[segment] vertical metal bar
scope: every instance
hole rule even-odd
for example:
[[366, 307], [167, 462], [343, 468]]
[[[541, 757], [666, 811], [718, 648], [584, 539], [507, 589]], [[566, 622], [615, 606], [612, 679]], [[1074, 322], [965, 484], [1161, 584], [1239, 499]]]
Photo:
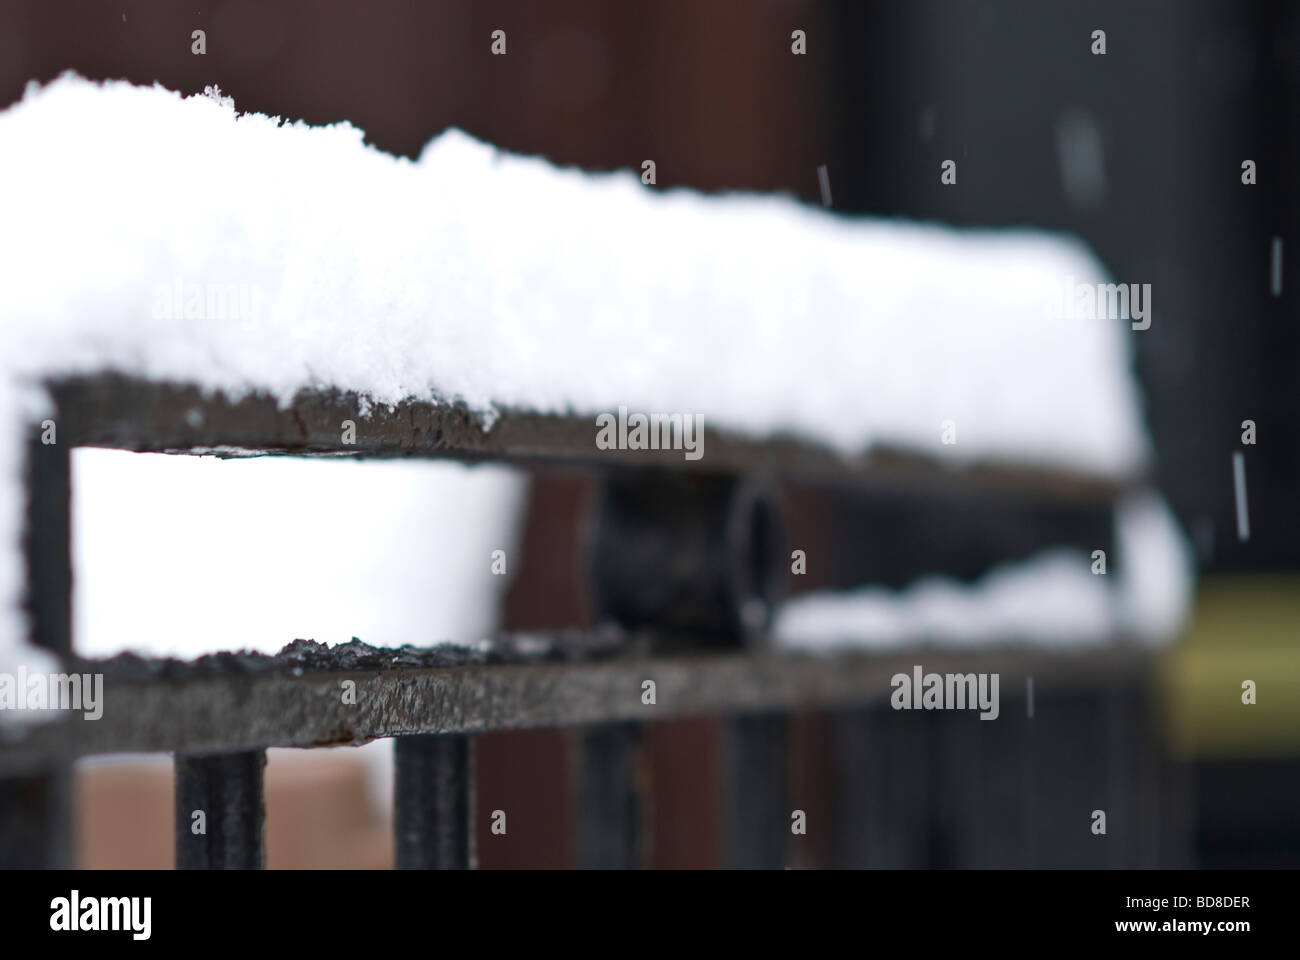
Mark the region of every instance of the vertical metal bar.
[[1000, 714], [996, 720], [973, 722], [982, 740], [981, 767], [984, 783], [982, 852], [976, 867], [995, 869], [1023, 868], [1030, 865], [1028, 747], [1029, 731], [1038, 720], [1038, 684], [1035, 678], [1027, 678], [1023, 688], [1007, 681], [1002, 689]]
[[833, 824], [829, 718], [825, 713], [801, 710], [790, 716], [790, 747], [791, 753], [789, 799], [790, 811], [801, 810], [805, 815], [805, 831], [791, 836], [787, 866], [794, 869], [821, 869], [829, 866]]
[[266, 759], [265, 751], [255, 751], [209, 756], [176, 755], [175, 760], [175, 854], [177, 869], [260, 869], [265, 866], [263, 776]]
[[896, 711], [887, 704], [832, 713], [832, 758], [834, 773], [833, 865], [840, 867], [926, 867], [930, 859], [929, 778], [932, 735], [928, 716], [914, 711]]
[[1196, 832], [1195, 793], [1191, 780], [1189, 763], [1176, 757], [1163, 725], [1164, 718], [1155, 662], [1147, 665], [1143, 682], [1143, 713], [1146, 730], [1141, 762], [1144, 782], [1141, 818], [1155, 843], [1140, 866], [1185, 869], [1196, 865]]
[[397, 738], [395, 745], [395, 864], [398, 869], [465, 869], [471, 865], [471, 745], [468, 735], [410, 735]]
[[1158, 839], [1158, 824], [1149, 824], [1143, 821], [1143, 801], [1146, 773], [1143, 761], [1148, 733], [1143, 708], [1141, 685], [1136, 677], [1120, 676], [1106, 689], [1104, 706], [1106, 731], [1109, 740], [1106, 755], [1108, 838], [1107, 867], [1132, 869], [1144, 866], [1144, 849], [1154, 845]]
[[1109, 866], [1129, 868], [1172, 868], [1189, 866], [1191, 796], [1182, 774], [1163, 743], [1154, 667], [1148, 663], [1132, 675], [1118, 679], [1111, 691], [1108, 709], [1111, 810], [1109, 830], [1114, 842]]
[[1028, 684], [1019, 690], [1012, 682], [1002, 688], [999, 715], [987, 721], [971, 711], [940, 711], [926, 718], [931, 738], [927, 867], [934, 868], [1013, 868], [1026, 866], [1026, 829], [1024, 799], [1027, 787], [1025, 753], [1026, 725], [1036, 722], [1029, 717]]
[[64, 769], [33, 776], [0, 779], [0, 869], [67, 868], [72, 862], [70, 771]]
[[858, 868], [882, 865], [873, 825], [883, 814], [879, 785], [883, 769], [883, 758], [878, 735], [873, 735], [873, 711], [868, 708], [835, 711], [829, 715], [831, 724], [833, 837], [831, 867]]
[[[33, 434], [27, 444], [25, 470], [27, 505], [24, 545], [28, 588], [24, 603], [31, 627], [31, 642], [65, 659], [72, 651], [71, 614], [72, 565], [70, 543], [71, 482], [69, 449], [56, 443], [42, 444], [40, 434]], [[33, 776], [0, 780], [0, 867], [70, 867], [73, 861], [72, 764], [60, 764]]]
[[[1035, 717], [1026, 723], [1027, 782], [1026, 787], [1028, 866], [1035, 868], [1101, 868], [1108, 865], [1116, 838], [1111, 836], [1127, 815], [1127, 811], [1111, 809], [1108, 775], [1107, 750], [1109, 746], [1105, 692], [1095, 687], [1078, 690], [1053, 690], [1041, 686], [1035, 690]], [[1093, 833], [1093, 812], [1105, 812], [1107, 834]]]
[[728, 719], [725, 756], [727, 802], [724, 808], [727, 865], [738, 868], [780, 868], [785, 865], [791, 830], [791, 812], [788, 808], [789, 722], [785, 714], [768, 713], [736, 716]]
[[577, 809], [577, 866], [584, 868], [614, 869], [640, 866], [639, 830], [642, 807], [639, 796], [639, 755], [641, 739], [640, 725], [634, 722], [596, 726], [580, 731], [577, 740], [578, 753], [576, 795]]
[[72, 647], [71, 589], [72, 585], [71, 532], [71, 468], [68, 448], [57, 443], [45, 444], [37, 434], [27, 443], [26, 480], [28, 501], [24, 546], [29, 578], [25, 606], [32, 625], [31, 642], [61, 656], [70, 655]]
[[986, 781], [997, 774], [985, 765], [982, 747], [990, 727], [1004, 720], [982, 721], [970, 711], [942, 711], [924, 720], [932, 726], [933, 746], [929, 768], [930, 784], [928, 803], [930, 814], [928, 829], [929, 856], [927, 866], [933, 868], [968, 868], [985, 866], [987, 829], [987, 821], [991, 812], [985, 802]]

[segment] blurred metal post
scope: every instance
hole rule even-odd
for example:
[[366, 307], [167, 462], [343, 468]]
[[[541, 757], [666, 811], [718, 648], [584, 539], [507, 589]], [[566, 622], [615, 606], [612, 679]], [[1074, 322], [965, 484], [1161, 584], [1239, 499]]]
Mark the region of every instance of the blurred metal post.
[[[1045, 684], [1035, 690], [1035, 716], [1024, 725], [1027, 768], [1024, 792], [1027, 827], [1027, 866], [1035, 869], [1102, 868], [1110, 865], [1114, 847], [1124, 841], [1113, 834], [1126, 818], [1126, 812], [1113, 809], [1108, 754], [1111, 744], [1107, 713], [1108, 690], [1097, 684], [1071, 689], [1052, 689]], [[1105, 814], [1106, 834], [1100, 833], [1101, 817], [1094, 817], [1094, 810]]]
[[1029, 718], [1025, 688], [1008, 682], [1000, 694], [1000, 711], [997, 719], [985, 720], [967, 711], [942, 711], [929, 718], [932, 752], [930, 761], [928, 851], [926, 866], [934, 868], [1014, 868], [1026, 866], [1026, 822], [1025, 818], [1026, 762], [1025, 753], [1026, 725], [1036, 722]]
[[725, 774], [726, 805], [724, 809], [727, 867], [779, 869], [785, 865], [791, 833], [791, 812], [788, 807], [789, 753], [789, 717], [784, 713], [742, 714], [726, 721]]
[[395, 865], [398, 869], [465, 869], [471, 867], [471, 835], [470, 822], [472, 779], [470, 738], [465, 735], [428, 734], [397, 737], [394, 745], [395, 767], [394, 811]]
[[832, 713], [832, 746], [833, 782], [832, 867], [924, 867], [929, 861], [928, 781], [931, 727], [927, 715], [913, 711], [897, 711], [885, 704]]
[[1118, 678], [1109, 691], [1106, 720], [1111, 744], [1108, 752], [1110, 792], [1108, 830], [1114, 840], [1107, 866], [1134, 869], [1187, 867], [1192, 863], [1192, 794], [1184, 771], [1173, 759], [1163, 737], [1157, 679], [1153, 663], [1131, 675]]
[[[24, 545], [28, 587], [24, 605], [31, 625], [31, 642], [65, 659], [72, 652], [71, 606], [72, 570], [70, 539], [71, 481], [69, 447], [57, 444], [57, 432], [51, 436], [53, 443], [43, 443], [39, 431], [28, 439], [25, 468], [27, 506]], [[62, 763], [29, 777], [0, 779], [0, 867], [63, 868], [72, 867], [74, 842], [71, 792], [72, 764]]]
[[66, 768], [34, 776], [0, 779], [0, 869], [29, 869], [66, 868], [72, 866], [71, 807], [70, 773]]
[[641, 737], [640, 724], [620, 723], [596, 726], [579, 731], [577, 738], [577, 866], [581, 868], [631, 868], [640, 866], [639, 830], [642, 807], [639, 794], [639, 778], [637, 774]]
[[263, 773], [266, 762], [265, 750], [256, 750], [231, 754], [196, 756], [176, 755], [175, 760], [175, 855], [177, 869], [261, 869], [265, 866], [264, 831]]

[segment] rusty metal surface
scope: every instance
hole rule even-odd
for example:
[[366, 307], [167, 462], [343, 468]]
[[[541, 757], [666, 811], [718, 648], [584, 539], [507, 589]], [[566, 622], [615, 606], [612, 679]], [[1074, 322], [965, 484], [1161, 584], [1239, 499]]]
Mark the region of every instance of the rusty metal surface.
[[397, 738], [394, 756], [394, 862], [397, 869], [466, 869], [472, 866], [471, 817], [473, 782], [470, 738], [462, 735], [414, 735]]
[[[275, 656], [221, 654], [190, 663], [121, 657], [108, 661], [81, 661], [67, 668], [105, 674], [103, 716], [95, 721], [74, 713], [26, 729], [20, 739], [0, 742], [0, 773], [20, 773], [82, 755], [130, 752], [176, 751], [194, 755], [234, 752], [272, 746], [311, 747], [348, 744], [413, 733], [461, 733], [619, 721], [652, 721], [678, 716], [872, 703], [888, 697], [890, 676], [922, 662], [928, 672], [1001, 672], [1003, 690], [1033, 673], [1037, 688], [1086, 683], [1140, 666], [1149, 655], [1128, 645], [1081, 652], [1047, 652], [1018, 649], [976, 652], [909, 651], [886, 654], [853, 653], [835, 656], [675, 654], [651, 657], [636, 640], [559, 635], [516, 637], [471, 648], [377, 649], [356, 642], [334, 648], [299, 640]], [[656, 681], [656, 704], [642, 703], [642, 684]]]
[[[148, 382], [116, 375], [64, 380], [50, 386], [57, 405], [60, 443], [159, 452], [211, 452], [226, 456], [273, 454], [306, 456], [429, 457], [522, 463], [545, 461], [599, 465], [660, 466], [703, 472], [771, 472], [793, 477], [833, 479], [850, 483], [891, 482], [938, 491], [975, 488], [1034, 491], [1070, 500], [1109, 501], [1139, 478], [1121, 481], [1054, 468], [984, 462], [956, 468], [935, 458], [883, 446], [858, 457], [844, 457], [829, 448], [789, 436], [754, 439], [714, 429], [705, 423], [704, 458], [691, 462], [676, 450], [597, 450], [594, 417], [566, 417], [505, 409], [488, 430], [464, 405], [413, 400], [389, 407], [371, 407], [355, 394], [333, 391], [303, 392], [285, 409], [271, 396], [256, 394], [236, 400], [204, 393], [192, 386]], [[342, 444], [342, 421], [356, 423], [355, 444]]]
[[[264, 775], [266, 756], [262, 749], [222, 755], [192, 756], [178, 754], [175, 760], [174, 827], [176, 869], [262, 869], [265, 865], [265, 826]], [[202, 830], [195, 818], [202, 814]]]

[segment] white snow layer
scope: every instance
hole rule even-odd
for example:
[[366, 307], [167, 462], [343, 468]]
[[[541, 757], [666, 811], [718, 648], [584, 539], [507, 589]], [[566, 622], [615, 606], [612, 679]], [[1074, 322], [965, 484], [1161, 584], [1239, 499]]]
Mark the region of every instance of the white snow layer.
[[1190, 601], [1193, 559], [1170, 511], [1161, 498], [1147, 492], [1124, 500], [1116, 513], [1116, 555], [1107, 558], [1106, 573], [1094, 573], [1092, 556], [1082, 551], [1062, 548], [992, 570], [970, 586], [943, 577], [925, 577], [901, 591], [875, 587], [835, 593], [812, 593], [792, 599], [779, 612], [773, 629], [779, 646], [816, 652], [848, 647], [888, 648], [919, 644], [949, 647], [1027, 643], [1038, 646], [1076, 647], [1104, 643], [1117, 635], [1149, 644], [1167, 640], [1182, 626]]
[[[994, 458], [1124, 477], [1149, 456], [1129, 361], [1128, 323], [1049, 316], [1044, 306], [1068, 285], [1105, 281], [1105, 271], [1079, 241], [1028, 231], [958, 231], [938, 226], [844, 218], [779, 197], [717, 196], [649, 189], [631, 172], [593, 175], [503, 153], [454, 130], [436, 137], [415, 163], [368, 147], [350, 124], [316, 127], [236, 111], [230, 99], [63, 76], [0, 114], [0, 182], [6, 185], [0, 253], [0, 660], [19, 651], [20, 430], [41, 407], [32, 385], [48, 375], [118, 371], [228, 391], [269, 390], [286, 401], [303, 386], [328, 385], [361, 391], [382, 404], [414, 396], [463, 401], [487, 414], [499, 406], [588, 415], [626, 405], [632, 410], [702, 413], [710, 425], [761, 436], [784, 430], [854, 453], [884, 442], [960, 460]], [[230, 305], [205, 318], [189, 312], [188, 291], [228, 292]], [[943, 420], [956, 423], [958, 444], [939, 445]]]

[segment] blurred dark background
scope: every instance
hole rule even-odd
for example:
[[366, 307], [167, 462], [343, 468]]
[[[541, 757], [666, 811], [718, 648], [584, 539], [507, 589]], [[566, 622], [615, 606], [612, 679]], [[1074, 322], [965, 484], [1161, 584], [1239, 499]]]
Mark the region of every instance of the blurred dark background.
[[[919, 0], [825, 5], [788, 0], [656, 0], [649, 3], [287, 0], [196, 3], [0, 0], [0, 107], [65, 70], [194, 92], [215, 83], [243, 109], [320, 123], [350, 120], [380, 149], [412, 156], [437, 132], [454, 125], [505, 148], [595, 169], [657, 167], [657, 188], [783, 191], [819, 204], [818, 165], [826, 165], [835, 211], [985, 226], [1026, 225], [1079, 233], [1121, 281], [1153, 285], [1152, 328], [1132, 334], [1158, 458], [1155, 478], [1191, 536], [1206, 583], [1183, 659], [1170, 661], [1167, 726], [1197, 800], [1187, 847], [1151, 855], [1159, 862], [1300, 865], [1300, 733], [1260, 738], [1197, 699], [1209, 676], [1240, 673], [1220, 659], [1254, 629], [1264, 669], [1295, 672], [1300, 518], [1295, 499], [1300, 473], [1296, 249], [1300, 42], [1300, 4], [1195, 0], [1088, 2]], [[479, 847], [484, 866], [569, 863], [572, 827], [563, 799], [569, 776], [566, 734], [538, 731], [480, 738], [480, 799], [526, 792], [537, 827]], [[584, 474], [539, 473], [525, 535], [525, 562], [506, 611], [507, 627], [586, 623], [578, 538], [593, 484]], [[720, 793], [712, 772], [722, 733], [714, 720], [650, 725], [645, 762], [655, 786], [652, 863], [705, 866], [719, 861], [717, 820], [673, 805]], [[802, 717], [795, 723], [792, 776], [809, 809], [826, 809], [825, 766], [834, 747], [825, 717]], [[943, 568], [951, 543], [895, 539], [881, 548], [894, 572]], [[810, 543], [825, 529], [825, 498], [806, 491], [791, 503], [791, 526]], [[1236, 536], [1231, 465], [1234, 450], [1246, 454], [1251, 526], [1249, 542]], [[961, 863], [932, 828], [922, 846], [895, 854], [896, 863]], [[1270, 250], [1275, 236], [1284, 242], [1284, 283], [1279, 296], [1270, 291]], [[836, 863], [832, 842], [811, 839], [799, 863]], [[957, 160], [958, 184], [940, 186], [940, 162]], [[490, 34], [507, 31], [508, 55], [491, 56]], [[1244, 419], [1257, 423], [1258, 445], [1239, 444]], [[942, 737], [914, 746], [935, 765]], [[792, 55], [790, 34], [804, 29], [808, 53]], [[206, 55], [190, 53], [195, 29], [206, 30]], [[1256, 185], [1241, 183], [1244, 160], [1256, 162]], [[1106, 55], [1091, 53], [1096, 29], [1106, 31]], [[921, 503], [891, 515], [921, 518], [928, 508]]]

